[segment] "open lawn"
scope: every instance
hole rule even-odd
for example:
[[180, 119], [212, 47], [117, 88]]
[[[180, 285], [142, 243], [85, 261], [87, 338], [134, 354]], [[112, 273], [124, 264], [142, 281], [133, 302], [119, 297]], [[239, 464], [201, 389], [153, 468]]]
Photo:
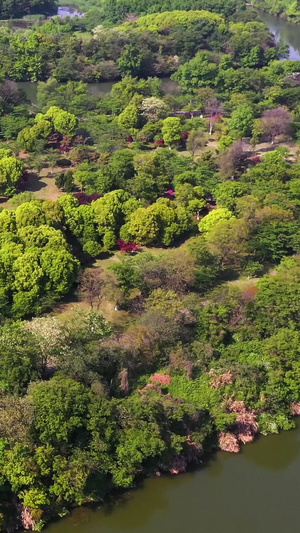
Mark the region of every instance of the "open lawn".
[[39, 199], [52, 200], [57, 200], [63, 193], [57, 187], [55, 183], [55, 176], [62, 170], [59, 166], [53, 169], [53, 173], [54, 174], [50, 175], [49, 169], [42, 169], [39, 176], [34, 173], [30, 174], [27, 185], [26, 190], [34, 192], [36, 197]]

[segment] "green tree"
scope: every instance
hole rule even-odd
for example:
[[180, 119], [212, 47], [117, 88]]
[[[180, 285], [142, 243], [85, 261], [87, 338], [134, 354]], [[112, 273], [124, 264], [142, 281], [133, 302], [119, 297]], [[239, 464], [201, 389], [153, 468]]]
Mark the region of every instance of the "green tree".
[[23, 171], [23, 163], [14, 157], [8, 156], [10, 157], [5, 156], [0, 159], [0, 189], [1, 193], [9, 196], [15, 194], [16, 186], [22, 175]]
[[129, 104], [119, 116], [118, 118], [118, 122], [120, 126], [133, 133], [135, 133], [138, 127], [139, 123], [139, 112], [138, 107], [134, 104]]
[[187, 93], [195, 93], [199, 87], [213, 87], [215, 84], [216, 78], [218, 74], [218, 66], [216, 62], [214, 62], [214, 56], [208, 52], [199, 52], [195, 57], [185, 64], [180, 66], [178, 70], [172, 77]]
[[132, 44], [129, 44], [125, 46], [123, 51], [117, 63], [120, 71], [123, 77], [126, 76], [131, 76], [133, 77], [139, 74], [142, 63], [143, 57], [137, 47]]
[[59, 175], [55, 178], [55, 182], [58, 188], [59, 188], [65, 192], [70, 193], [74, 188], [74, 181], [73, 172], [70, 170], [66, 171], [68, 172], [57, 174]]
[[171, 147], [178, 144], [181, 138], [182, 132], [182, 127], [180, 119], [176, 117], [168, 117], [170, 118], [166, 118], [163, 122], [162, 131], [164, 141], [168, 146], [171, 151]]
[[224, 207], [220, 207], [216, 209], [213, 210], [200, 221], [199, 226], [199, 230], [202, 232], [209, 232], [213, 229], [221, 222], [225, 220], [229, 220], [234, 217], [233, 213], [228, 209]]
[[228, 122], [229, 131], [234, 133], [238, 137], [247, 137], [251, 135], [254, 122], [254, 118], [253, 107], [246, 103], [238, 106], [233, 112]]
[[74, 442], [83, 438], [86, 426], [88, 409], [90, 401], [90, 395], [87, 389], [83, 385], [72, 380], [61, 376], [53, 378], [50, 382], [44, 382], [36, 385], [31, 392], [34, 404], [35, 412], [35, 429], [41, 442], [57, 446], [61, 446], [71, 440]]
[[16, 222], [18, 229], [22, 227], [29, 226], [39, 226], [45, 223], [45, 214], [42, 207], [42, 203], [38, 200], [33, 200], [35, 201], [26, 202], [17, 207], [16, 212]]
[[24, 394], [30, 381], [33, 381], [41, 377], [39, 366], [39, 354], [38, 347], [31, 334], [23, 329], [21, 324], [16, 323], [1, 328], [0, 333], [1, 360], [0, 363], [0, 388], [7, 393], [17, 395]]
[[158, 237], [159, 233], [159, 225], [158, 218], [157, 214], [152, 212], [147, 208], [139, 208], [131, 215], [130, 220], [128, 226], [128, 232], [137, 243], [146, 245], [154, 243]]

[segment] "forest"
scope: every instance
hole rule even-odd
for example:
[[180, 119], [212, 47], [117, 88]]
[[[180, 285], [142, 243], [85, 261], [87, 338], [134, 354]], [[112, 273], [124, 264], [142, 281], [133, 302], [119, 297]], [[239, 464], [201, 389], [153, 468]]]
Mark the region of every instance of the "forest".
[[[0, 25], [0, 388], [0, 531], [21, 529], [41, 531], [50, 520], [67, 515], [74, 506], [103, 502], [135, 486], [143, 477], [180, 473], [198, 466], [218, 449], [234, 453], [257, 436], [291, 429], [300, 408], [300, 61], [289, 60], [286, 46], [276, 42], [253, 7], [237, 2], [168, 0], [159, 4], [135, 0], [107, 0], [90, 6], [83, 18], [35, 18], [29, 26], [15, 28], [9, 20]], [[24, 2], [2, 2], [2, 18], [24, 12]], [[90, 82], [114, 80], [106, 96], [94, 95]], [[31, 102], [19, 82], [37, 82], [37, 102]], [[48, 2], [25, 2], [30, 11], [48, 14]]]
[[16, 18], [21, 17], [25, 15], [36, 14], [52, 14], [56, 12], [57, 5], [56, 0], [1, 0], [0, 11], [0, 19], [5, 19]]

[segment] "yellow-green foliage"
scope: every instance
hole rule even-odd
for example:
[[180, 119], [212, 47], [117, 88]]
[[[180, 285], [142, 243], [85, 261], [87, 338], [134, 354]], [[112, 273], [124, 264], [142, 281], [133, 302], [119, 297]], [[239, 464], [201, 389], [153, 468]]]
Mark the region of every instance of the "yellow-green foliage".
[[240, 34], [243, 32], [251, 33], [255, 33], [259, 31], [266, 31], [266, 28], [264, 23], [259, 22], [255, 21], [252, 21], [245, 24], [244, 22], [232, 23], [229, 26], [230, 31], [235, 34]]
[[196, 404], [198, 408], [211, 410], [222, 402], [222, 395], [221, 390], [211, 387], [210, 380], [208, 374], [202, 374], [200, 377], [194, 380], [189, 380], [186, 376], [178, 375], [174, 376], [171, 383], [168, 388], [169, 393], [175, 398], [180, 398], [192, 404]]
[[191, 24], [199, 20], [206, 20], [214, 23], [218, 26], [224, 23], [224, 18], [220, 15], [204, 10], [188, 11], [178, 10], [175, 11], [151, 14], [141, 17], [134, 23], [126, 23], [122, 25], [122, 29], [128, 29], [136, 27], [142, 30], [159, 31], [171, 27], [188, 24]]

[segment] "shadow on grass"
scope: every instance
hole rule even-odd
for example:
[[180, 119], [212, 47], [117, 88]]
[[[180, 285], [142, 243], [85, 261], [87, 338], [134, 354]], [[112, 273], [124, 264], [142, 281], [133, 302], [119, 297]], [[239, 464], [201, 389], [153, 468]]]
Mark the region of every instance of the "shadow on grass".
[[29, 173], [28, 179], [26, 185], [26, 190], [30, 191], [35, 192], [39, 191], [44, 188], [47, 187], [47, 184], [42, 181], [36, 173]]

